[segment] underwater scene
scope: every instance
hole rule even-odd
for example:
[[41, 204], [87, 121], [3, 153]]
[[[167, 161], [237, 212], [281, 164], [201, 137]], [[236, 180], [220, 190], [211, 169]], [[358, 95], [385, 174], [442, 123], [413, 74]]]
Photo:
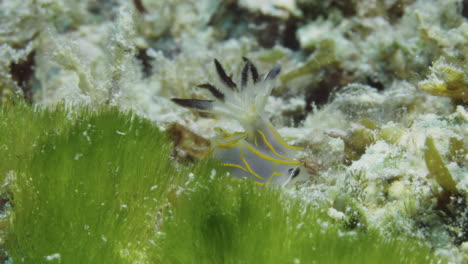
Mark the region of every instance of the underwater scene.
[[0, 0], [0, 263], [77, 263], [147, 264], [154, 263], [290, 263], [294, 264], [325, 263], [468, 263], [468, 0], [53, 0]]

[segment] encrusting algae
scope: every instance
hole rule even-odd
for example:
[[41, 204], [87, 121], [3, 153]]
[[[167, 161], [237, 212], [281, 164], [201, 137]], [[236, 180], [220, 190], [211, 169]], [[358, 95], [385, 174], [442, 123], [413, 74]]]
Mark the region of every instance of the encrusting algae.
[[434, 64], [430, 69], [431, 73], [427, 79], [422, 81], [418, 83], [418, 87], [423, 90], [437, 96], [441, 96], [448, 97], [459, 100], [464, 102], [468, 102], [468, 69], [466, 65], [462, 68], [457, 67], [453, 65], [447, 63], [441, 60], [437, 60]]

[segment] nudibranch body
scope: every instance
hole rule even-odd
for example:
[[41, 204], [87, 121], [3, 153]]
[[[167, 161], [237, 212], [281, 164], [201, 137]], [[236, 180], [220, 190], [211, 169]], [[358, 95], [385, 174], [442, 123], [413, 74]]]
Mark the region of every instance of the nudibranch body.
[[241, 74], [240, 87], [228, 76], [220, 63], [215, 58], [214, 63], [222, 86], [219, 89], [213, 85], [208, 83], [202, 84], [197, 87], [208, 89], [216, 100], [181, 99], [175, 98], [171, 100], [182, 106], [194, 108], [239, 121], [244, 129], [241, 133], [226, 134], [217, 138], [213, 139], [214, 147], [213, 153], [215, 158], [219, 159], [224, 166], [230, 167], [234, 178], [247, 178], [256, 180], [260, 184], [266, 184], [270, 183], [285, 185], [293, 178], [306, 171], [300, 163], [294, 158], [300, 149], [294, 146], [288, 145], [274, 128], [270, 121], [265, 117], [264, 108], [273, 86], [273, 81], [280, 71], [280, 66], [274, 66], [265, 77], [261, 77], [253, 63], [244, 57], [244, 64]]

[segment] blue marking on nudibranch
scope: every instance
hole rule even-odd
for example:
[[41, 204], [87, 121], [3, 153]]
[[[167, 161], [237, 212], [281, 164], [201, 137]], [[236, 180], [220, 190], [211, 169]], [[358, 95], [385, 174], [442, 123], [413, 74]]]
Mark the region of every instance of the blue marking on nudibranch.
[[279, 65], [273, 67], [262, 81], [254, 64], [248, 59], [243, 56], [244, 64], [241, 74], [240, 87], [232, 80], [218, 60], [214, 60], [216, 71], [223, 86], [218, 88], [208, 82], [197, 86], [206, 89], [217, 99], [215, 100], [181, 99], [175, 98], [171, 100], [179, 105], [213, 113], [217, 115], [227, 117], [239, 121], [245, 131], [240, 133], [227, 134], [213, 139], [214, 146], [213, 155], [222, 162], [221, 164], [231, 169], [234, 178], [248, 178], [256, 180], [260, 184], [276, 183], [283, 186], [301, 173], [306, 171], [298, 160], [294, 160], [295, 154], [302, 149], [289, 145], [281, 137], [270, 122], [264, 116], [264, 108], [272, 89], [272, 82], [282, 69]]

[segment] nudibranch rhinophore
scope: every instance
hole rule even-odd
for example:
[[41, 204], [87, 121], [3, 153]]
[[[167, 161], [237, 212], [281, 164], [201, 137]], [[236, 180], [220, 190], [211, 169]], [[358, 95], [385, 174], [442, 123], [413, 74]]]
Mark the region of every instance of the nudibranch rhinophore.
[[222, 65], [215, 59], [214, 64], [222, 86], [218, 88], [208, 82], [197, 86], [201, 88], [206, 89], [214, 96], [214, 100], [185, 99], [173, 98], [173, 102], [181, 106], [193, 108], [236, 120], [242, 125], [244, 131], [225, 135], [213, 139], [213, 154], [215, 158], [220, 160], [224, 166], [230, 167], [232, 174], [234, 178], [247, 178], [256, 180], [260, 185], [272, 183], [283, 186], [301, 174], [305, 175], [307, 171], [295, 157], [301, 148], [289, 145], [284, 141], [264, 114], [264, 108], [273, 86], [273, 80], [280, 72], [280, 66], [274, 66], [265, 77], [261, 76], [252, 62], [244, 57], [244, 65], [241, 72], [239, 87], [226, 73]]

